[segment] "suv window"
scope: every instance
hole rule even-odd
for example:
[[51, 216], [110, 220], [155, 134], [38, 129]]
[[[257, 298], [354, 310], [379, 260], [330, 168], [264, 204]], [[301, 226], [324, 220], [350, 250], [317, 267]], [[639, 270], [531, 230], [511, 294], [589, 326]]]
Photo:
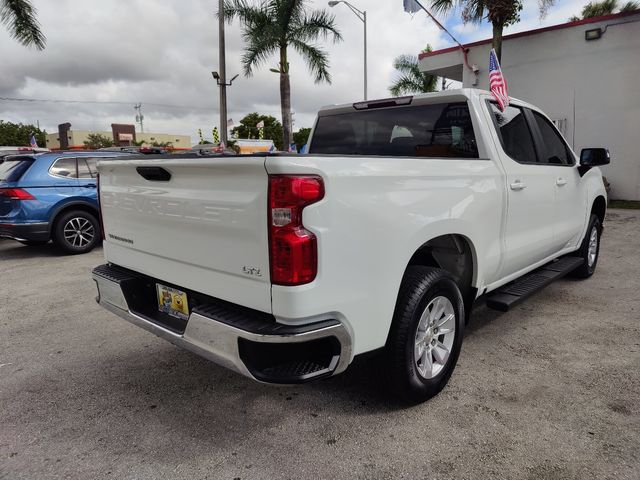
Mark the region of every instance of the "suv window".
[[477, 144], [467, 103], [457, 103], [398, 107], [368, 110], [320, 116], [314, 132], [309, 153], [319, 154], [408, 156], [413, 157], [441, 157], [478, 158]]
[[546, 152], [543, 157], [543, 162], [548, 164], [571, 165], [574, 163], [574, 159], [564, 141], [549, 120], [537, 112], [532, 112], [546, 148]]
[[50, 173], [54, 175], [64, 177], [77, 178], [77, 167], [76, 158], [60, 158], [54, 162], [54, 163], [50, 168]]
[[[92, 159], [78, 158], [78, 178], [88, 179], [91, 178], [95, 178], [96, 159]], [[91, 160], [93, 161], [93, 170], [88, 162]]]
[[496, 122], [500, 136], [503, 149], [513, 159], [520, 163], [536, 163], [537, 159], [532, 136], [523, 111], [520, 107], [508, 106], [503, 113], [495, 103], [489, 103], [490, 108]]
[[97, 174], [97, 158], [87, 158], [85, 159], [89, 168], [91, 175], [92, 178], [96, 178]]
[[0, 181], [13, 182], [18, 182], [35, 160], [31, 157], [16, 157], [5, 159], [0, 165]]

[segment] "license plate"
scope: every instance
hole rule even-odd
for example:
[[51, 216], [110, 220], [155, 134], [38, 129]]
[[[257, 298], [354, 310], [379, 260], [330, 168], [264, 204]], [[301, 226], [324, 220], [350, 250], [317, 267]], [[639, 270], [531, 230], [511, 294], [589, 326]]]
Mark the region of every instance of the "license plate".
[[159, 311], [183, 320], [187, 320], [189, 316], [188, 302], [186, 293], [177, 289], [157, 283], [156, 285], [157, 289], [158, 303]]

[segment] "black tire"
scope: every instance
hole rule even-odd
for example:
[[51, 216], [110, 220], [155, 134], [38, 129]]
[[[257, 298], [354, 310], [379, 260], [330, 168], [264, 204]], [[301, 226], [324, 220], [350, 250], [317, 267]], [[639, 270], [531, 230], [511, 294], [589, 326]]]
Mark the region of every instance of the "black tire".
[[[573, 255], [583, 259], [583, 263], [571, 273], [571, 276], [584, 279], [590, 277], [595, 271], [599, 257], [600, 241], [602, 230], [602, 226], [600, 220], [596, 215], [592, 214], [590, 218], [589, 224], [580, 247]], [[594, 261], [590, 261], [590, 251], [591, 235], [594, 230], [596, 236], [595, 257]]]
[[[461, 293], [452, 276], [447, 272], [440, 269], [420, 266], [412, 266], [407, 269], [401, 286], [385, 353], [385, 365], [387, 369], [389, 383], [393, 393], [403, 401], [414, 403], [422, 402], [436, 395], [444, 388], [455, 368], [462, 344], [465, 319], [464, 301]], [[448, 359], [440, 366], [440, 370], [430, 378], [426, 378], [420, 372], [419, 361], [416, 357], [416, 343], [418, 330], [422, 314], [435, 302], [440, 301], [437, 297], [445, 297], [450, 303], [455, 319], [451, 320], [455, 326], [453, 341], [449, 351]], [[437, 344], [441, 341], [451, 341], [443, 335], [433, 335]], [[437, 358], [429, 353], [429, 362]]]
[[[99, 222], [95, 216], [88, 212], [80, 210], [73, 210], [64, 213], [56, 220], [53, 231], [53, 240], [55, 245], [60, 249], [66, 253], [73, 254], [80, 254], [89, 252], [97, 245], [101, 238], [101, 231]], [[77, 231], [83, 232], [79, 237], [73, 235], [72, 227], [78, 227]]]
[[40, 246], [44, 245], [48, 243], [48, 240], [46, 241], [23, 240], [19, 240], [19, 244], [20, 243], [27, 246]]

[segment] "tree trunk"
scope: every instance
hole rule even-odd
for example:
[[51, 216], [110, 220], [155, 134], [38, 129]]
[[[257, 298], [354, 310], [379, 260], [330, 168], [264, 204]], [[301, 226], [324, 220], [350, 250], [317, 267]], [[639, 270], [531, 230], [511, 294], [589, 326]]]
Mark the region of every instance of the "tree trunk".
[[280, 53], [280, 89], [281, 107], [283, 131], [283, 142], [282, 151], [288, 151], [291, 143], [291, 108], [290, 87], [289, 68], [287, 60], [287, 55], [286, 46], [281, 48]]
[[492, 26], [493, 26], [492, 48], [494, 48], [496, 53], [497, 58], [499, 63], [501, 63], [502, 36], [503, 32], [503, 26], [501, 23], [493, 22]]

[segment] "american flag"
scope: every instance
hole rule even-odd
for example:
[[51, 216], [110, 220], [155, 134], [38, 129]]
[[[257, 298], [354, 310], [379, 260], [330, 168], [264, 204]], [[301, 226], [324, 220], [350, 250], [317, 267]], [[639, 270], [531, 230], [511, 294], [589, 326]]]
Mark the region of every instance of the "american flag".
[[503, 112], [509, 104], [509, 99], [506, 80], [503, 75], [494, 49], [491, 48], [489, 60], [489, 75], [490, 91], [498, 103]]
[[33, 148], [38, 148], [38, 145], [35, 136], [36, 135], [32, 133], [30, 137], [30, 146]]

